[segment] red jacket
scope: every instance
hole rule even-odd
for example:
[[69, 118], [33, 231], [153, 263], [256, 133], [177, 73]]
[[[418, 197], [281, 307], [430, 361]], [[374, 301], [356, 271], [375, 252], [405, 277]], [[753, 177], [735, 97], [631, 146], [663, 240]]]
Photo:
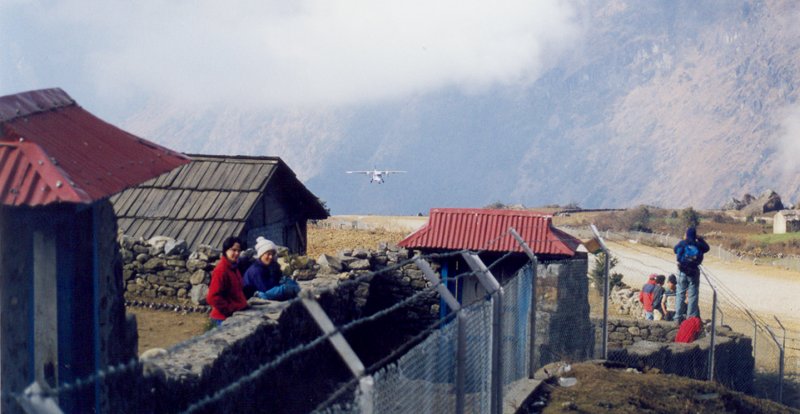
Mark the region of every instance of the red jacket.
[[211, 319], [223, 320], [230, 316], [235, 312], [246, 308], [248, 304], [243, 292], [243, 284], [241, 274], [237, 268], [223, 255], [214, 269], [212, 273], [210, 286], [207, 295], [207, 301], [212, 308], [210, 315]]
[[645, 311], [648, 312], [653, 312], [653, 306], [654, 294], [657, 286], [656, 280], [650, 279], [642, 288], [639, 295], [639, 300], [642, 304]]

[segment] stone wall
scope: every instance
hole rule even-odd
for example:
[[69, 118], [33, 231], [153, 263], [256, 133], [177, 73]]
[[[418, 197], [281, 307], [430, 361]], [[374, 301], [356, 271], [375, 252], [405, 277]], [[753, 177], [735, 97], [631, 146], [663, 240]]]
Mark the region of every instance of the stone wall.
[[[206, 407], [198, 412], [308, 412], [333, 392], [340, 383], [353, 377], [326, 341], [273, 363], [276, 357], [299, 345], [313, 342], [321, 334], [299, 302], [283, 303], [251, 300], [251, 308], [229, 318], [222, 326], [146, 361], [142, 377], [125, 380], [137, 389], [127, 409], [132, 412], [164, 412], [179, 411], [247, 375], [248, 380], [236, 385], [220, 401]], [[321, 256], [315, 260], [284, 257], [284, 265], [295, 263], [299, 267], [291, 270], [303, 289], [317, 294], [320, 303], [337, 326], [375, 313], [425, 290], [417, 300], [375, 320], [354, 326], [345, 332], [345, 337], [367, 367], [388, 362], [403, 352], [386, 359], [393, 351], [439, 319], [439, 298], [416, 265], [399, 266], [411, 253], [393, 246], [383, 245], [376, 250], [341, 251], [335, 256]], [[540, 291], [537, 309], [539, 360], [556, 360], [566, 355], [580, 359], [590, 358], [593, 345], [592, 329], [588, 316], [586, 258], [581, 257], [575, 260], [539, 264], [538, 270]], [[134, 258], [138, 265], [128, 261], [128, 284], [143, 286], [139, 291], [158, 299], [170, 292], [164, 286], [178, 290], [187, 288], [156, 283], [155, 275], [169, 284], [188, 277], [193, 290], [204, 283], [193, 283], [193, 274], [204, 274], [214, 264], [193, 253], [162, 252], [141, 241], [126, 240], [132, 251], [145, 256]], [[176, 281], [165, 279], [172, 276], [163, 270], [173, 270], [177, 274]], [[145, 274], [145, 264], [159, 258], [159, 266], [149, 265]], [[178, 260], [186, 260], [187, 269], [179, 269]], [[210, 258], [219, 252], [200, 252]], [[433, 270], [438, 271], [437, 263], [432, 263]]]
[[[674, 342], [679, 327], [673, 322], [625, 319], [609, 319], [608, 334], [608, 359], [621, 362], [643, 370], [656, 368], [663, 372], [704, 380], [708, 379], [708, 351], [710, 347], [710, 331], [702, 331], [697, 340], [690, 344]], [[754, 363], [751, 338], [733, 331], [728, 326], [717, 326], [715, 361], [715, 380], [737, 391], [752, 392]], [[602, 319], [593, 318], [596, 338], [595, 354], [600, 358], [602, 351]]]
[[[619, 349], [633, 345], [634, 343], [642, 340], [665, 343], [674, 341], [678, 328], [674, 322], [658, 321], [652, 321], [641, 319], [613, 319], [609, 318], [608, 335], [608, 349]], [[596, 345], [595, 350], [597, 356], [601, 353], [602, 339], [602, 318], [592, 318], [592, 323], [595, 328]]]
[[[129, 412], [171, 412], [178, 411], [239, 379], [252, 376], [222, 398], [199, 412], [237, 413], [242, 412], [309, 412], [352, 375], [326, 341], [287, 357], [286, 362], [260, 367], [288, 350], [320, 337], [320, 331], [299, 302], [275, 302], [250, 299], [251, 307], [228, 318], [220, 329], [216, 329], [147, 360], [141, 378], [125, 378], [126, 383], [136, 384], [138, 397], [129, 399]], [[298, 281], [302, 288], [318, 295], [318, 301], [337, 327], [375, 313], [425, 290], [418, 299], [378, 319], [354, 326], [345, 332], [345, 337], [367, 368], [381, 361], [402, 344], [438, 319], [438, 297], [415, 265], [400, 266], [398, 262], [408, 258], [408, 251], [383, 245], [379, 251], [344, 251], [335, 257], [321, 257], [314, 279]]]
[[610, 306], [614, 306], [619, 314], [624, 315], [628, 315], [634, 318], [643, 319], [643, 306], [639, 301], [639, 295], [640, 289], [630, 287], [626, 285], [614, 286], [609, 297]]
[[[609, 351], [608, 360], [618, 361], [643, 370], [656, 368], [664, 373], [704, 380], [708, 379], [710, 339], [709, 334], [689, 344], [672, 342], [666, 343], [643, 340], [625, 348]], [[736, 391], [751, 393], [753, 389], [754, 371], [754, 359], [752, 355], [752, 342], [750, 338], [724, 328], [718, 328], [718, 333], [715, 339], [714, 380]]]

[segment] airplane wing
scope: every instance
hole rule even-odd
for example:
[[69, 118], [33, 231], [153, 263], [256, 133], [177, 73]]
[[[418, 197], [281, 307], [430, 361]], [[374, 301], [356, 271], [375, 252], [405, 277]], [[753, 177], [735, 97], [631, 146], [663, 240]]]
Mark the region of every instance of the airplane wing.
[[387, 170], [389, 171], [381, 171], [381, 173], [386, 175], [390, 174], [401, 173], [405, 173], [408, 171], [391, 170]]
[[372, 171], [346, 171], [346, 173], [351, 174], [372, 174]]

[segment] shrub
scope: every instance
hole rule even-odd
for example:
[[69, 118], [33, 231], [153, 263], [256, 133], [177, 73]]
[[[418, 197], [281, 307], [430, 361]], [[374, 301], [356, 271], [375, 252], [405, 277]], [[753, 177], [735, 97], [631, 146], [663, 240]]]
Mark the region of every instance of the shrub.
[[684, 228], [693, 227], [697, 227], [700, 222], [700, 215], [691, 207], [681, 210], [681, 222]]
[[[606, 258], [606, 254], [602, 252], [596, 255], [596, 259], [594, 262], [589, 274], [590, 279], [601, 296], [603, 294], [604, 282], [604, 270]], [[609, 266], [609, 289], [611, 289], [615, 286], [622, 285], [623, 274], [610, 272], [617, 265], [618, 259], [612, 256]]]
[[650, 223], [652, 215], [648, 207], [641, 205], [633, 209], [627, 211], [623, 214], [622, 221], [625, 230], [632, 231], [651, 232]]

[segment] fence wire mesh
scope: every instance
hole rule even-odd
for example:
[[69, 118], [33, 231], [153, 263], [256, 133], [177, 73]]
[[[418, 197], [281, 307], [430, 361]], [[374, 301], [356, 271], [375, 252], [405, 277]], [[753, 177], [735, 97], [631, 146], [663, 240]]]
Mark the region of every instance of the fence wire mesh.
[[[787, 343], [783, 346], [779, 320], [774, 316], [754, 311], [751, 306], [734, 293], [722, 270], [712, 270], [706, 267], [701, 274], [699, 294], [699, 312], [705, 326], [698, 336], [700, 348], [686, 356], [689, 364], [683, 367], [673, 367], [675, 373], [702, 379], [710, 377], [709, 364], [709, 344], [701, 345], [710, 340], [712, 314], [716, 317], [714, 330], [716, 345], [713, 372], [717, 381], [722, 375], [729, 386], [756, 396], [778, 401], [793, 407], [800, 407], [800, 350], [792, 348], [792, 336], [800, 337], [796, 330], [786, 329]], [[643, 311], [638, 295], [649, 274], [678, 275], [672, 248], [680, 239], [668, 235], [633, 232], [622, 233], [604, 232], [600, 235], [609, 243], [613, 266], [609, 273], [621, 275], [623, 283], [630, 285], [616, 288], [610, 293], [608, 332], [610, 349], [628, 346], [643, 339], [673, 343], [679, 327], [675, 322], [643, 322]], [[748, 260], [713, 245], [706, 257], [712, 257], [733, 264]], [[750, 348], [752, 358], [730, 359], [731, 343]], [[602, 327], [602, 298], [592, 301], [592, 315], [599, 331]], [[769, 263], [788, 269], [794, 268], [793, 258], [780, 263]], [[616, 357], [629, 358], [628, 363], [635, 363], [635, 358], [617, 352]], [[749, 381], [735, 373], [753, 373]], [[663, 251], [654, 251], [649, 247], [668, 248]], [[579, 231], [583, 237], [588, 236], [587, 231]], [[713, 299], [715, 291], [717, 296], [716, 308]], [[757, 279], [759, 274], [751, 274], [752, 278]], [[594, 295], [602, 291], [596, 288]], [[602, 339], [598, 332], [596, 339]], [[598, 356], [600, 346], [595, 350]], [[744, 351], [738, 350], [736, 356]]]
[[[318, 413], [361, 413], [364, 398], [370, 399], [367, 403], [375, 413], [407, 413], [411, 414], [456, 412], [457, 393], [456, 384], [457, 366], [458, 324], [463, 323], [465, 345], [463, 359], [464, 379], [463, 392], [465, 413], [487, 413], [491, 411], [492, 377], [493, 298], [482, 298], [460, 309], [460, 318], [454, 318], [440, 329], [436, 330], [396, 361], [375, 372], [372, 377], [374, 382], [371, 392], [367, 394], [355, 391], [351, 402], [333, 404], [319, 409]], [[529, 264], [523, 268], [504, 287], [502, 349], [501, 355], [505, 368], [503, 377], [505, 385], [528, 375], [529, 363], [531, 296], [533, 269]]]
[[375, 412], [414, 414], [422, 412], [455, 412], [454, 376], [455, 372], [455, 351], [457, 323], [451, 322], [439, 330], [435, 331], [422, 342], [395, 362], [380, 370], [374, 374], [373, 405]]
[[521, 378], [527, 377], [530, 364], [529, 358], [530, 340], [530, 326], [532, 299], [532, 283], [534, 271], [530, 264], [522, 268], [512, 280], [504, 286], [503, 333], [503, 384], [507, 385]]
[[465, 413], [486, 413], [490, 411], [491, 384], [492, 326], [492, 309], [490, 301], [481, 301], [464, 308], [466, 335], [465, 380]]

